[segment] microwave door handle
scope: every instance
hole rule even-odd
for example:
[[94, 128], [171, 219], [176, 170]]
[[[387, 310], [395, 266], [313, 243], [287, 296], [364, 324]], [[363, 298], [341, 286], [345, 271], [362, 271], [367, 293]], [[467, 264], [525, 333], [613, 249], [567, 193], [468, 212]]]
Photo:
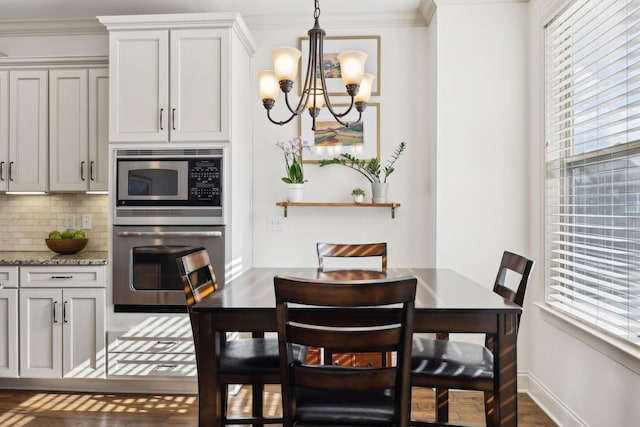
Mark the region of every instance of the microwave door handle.
[[143, 231], [134, 232], [128, 231], [117, 232], [117, 236], [124, 237], [222, 237], [222, 231], [187, 231], [183, 232], [177, 231], [147, 231], [149, 232]]

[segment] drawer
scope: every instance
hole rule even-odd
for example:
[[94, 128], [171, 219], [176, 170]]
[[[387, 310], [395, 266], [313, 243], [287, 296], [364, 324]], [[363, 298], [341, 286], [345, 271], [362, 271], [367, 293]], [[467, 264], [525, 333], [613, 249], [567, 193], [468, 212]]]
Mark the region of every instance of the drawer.
[[118, 338], [109, 343], [109, 353], [139, 353], [162, 354], [195, 354], [192, 340], [164, 339], [138, 339]]
[[48, 266], [44, 267], [24, 266], [20, 268], [20, 287], [36, 287], [40, 288], [53, 287], [59, 288], [70, 287], [106, 287], [106, 266]]
[[17, 288], [19, 279], [19, 266], [0, 266], [0, 289], [5, 288]]
[[195, 354], [158, 354], [136, 353], [110, 353], [108, 360], [108, 369], [107, 374], [108, 378], [128, 377], [128, 378], [145, 376], [156, 377], [196, 377], [197, 373]]

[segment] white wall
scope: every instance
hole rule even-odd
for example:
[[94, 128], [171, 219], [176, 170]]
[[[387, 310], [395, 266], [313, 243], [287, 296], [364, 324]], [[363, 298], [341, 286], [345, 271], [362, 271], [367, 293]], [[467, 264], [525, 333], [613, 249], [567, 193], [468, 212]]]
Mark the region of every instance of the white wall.
[[[297, 119], [282, 127], [270, 123], [257, 93], [257, 71], [272, 68], [271, 49], [278, 46], [297, 46], [297, 37], [306, 34], [306, 30], [251, 30], [258, 46], [254, 61], [254, 97], [253, 211], [254, 266], [317, 266], [315, 243], [319, 241], [342, 242], [369, 242], [386, 241], [389, 245], [389, 266], [434, 266], [434, 230], [435, 218], [428, 213], [433, 211], [435, 197], [433, 184], [428, 180], [435, 160], [432, 155], [434, 141], [430, 138], [429, 119], [427, 115], [427, 104], [435, 94], [429, 90], [432, 79], [428, 74], [431, 64], [427, 64], [427, 31], [425, 26], [417, 27], [362, 27], [360, 22], [350, 26], [351, 30], [327, 26], [322, 19], [321, 24], [329, 36], [348, 35], [380, 35], [382, 67], [380, 75], [381, 95], [370, 100], [380, 103], [380, 146], [381, 158], [384, 164], [401, 141], [407, 142], [407, 151], [397, 162], [396, 172], [390, 176], [389, 200], [403, 205], [396, 209], [396, 219], [391, 219], [391, 210], [379, 208], [290, 208], [282, 231], [267, 231], [267, 220], [269, 216], [283, 215], [282, 208], [276, 207], [275, 202], [286, 200], [286, 185], [280, 180], [284, 173], [284, 160], [276, 142], [298, 135]], [[306, 164], [304, 168], [309, 181], [305, 187], [304, 201], [341, 202], [351, 201], [350, 191], [355, 187], [363, 187], [371, 196], [369, 183], [356, 172], [340, 166], [319, 167], [315, 164]], [[285, 102], [281, 94], [273, 114], [276, 119], [285, 119], [285, 112], [277, 107]], [[308, 28], [314, 23], [309, 19]]]

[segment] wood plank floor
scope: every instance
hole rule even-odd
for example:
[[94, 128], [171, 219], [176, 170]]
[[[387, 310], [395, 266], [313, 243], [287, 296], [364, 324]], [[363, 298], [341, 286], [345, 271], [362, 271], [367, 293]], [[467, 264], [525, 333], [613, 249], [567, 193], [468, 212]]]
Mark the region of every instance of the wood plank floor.
[[[55, 393], [28, 391], [0, 390], [0, 427], [128, 427], [197, 426], [197, 397], [193, 395], [161, 395], [82, 393], [59, 392]], [[451, 392], [450, 411], [450, 422], [484, 426], [482, 396], [480, 392]], [[557, 426], [526, 394], [518, 394], [518, 426], [523, 427], [550, 427]], [[415, 388], [412, 409], [414, 416], [433, 419], [433, 391]], [[247, 413], [250, 402], [250, 389], [244, 388], [230, 401], [230, 409], [234, 414]], [[277, 388], [267, 389], [265, 396], [265, 411], [272, 415], [280, 413], [280, 396]]]

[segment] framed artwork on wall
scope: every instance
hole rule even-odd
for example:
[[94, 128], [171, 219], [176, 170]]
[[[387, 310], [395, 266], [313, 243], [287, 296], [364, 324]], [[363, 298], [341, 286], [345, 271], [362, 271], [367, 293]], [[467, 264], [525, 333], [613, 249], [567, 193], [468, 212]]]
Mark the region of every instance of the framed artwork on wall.
[[[310, 153], [304, 153], [303, 163], [318, 163], [319, 160], [337, 157], [344, 153], [349, 153], [361, 159], [379, 158], [379, 137], [380, 107], [379, 103], [369, 103], [363, 114], [361, 122], [355, 125], [347, 127], [340, 124], [333, 118], [326, 107], [322, 108], [316, 120], [316, 128], [315, 133], [311, 128], [312, 119], [308, 113], [304, 112], [299, 118], [299, 133], [302, 138], [310, 142], [313, 147]], [[359, 113], [354, 109], [342, 120], [351, 123], [357, 119]], [[338, 104], [334, 106], [338, 111], [345, 111], [349, 104]]]
[[[341, 77], [339, 63], [337, 59], [337, 54], [344, 51], [350, 51], [354, 50], [364, 52], [368, 55], [365, 67], [365, 72], [375, 75], [372, 87], [372, 96], [376, 96], [380, 95], [380, 36], [338, 36], [334, 37], [324, 37], [324, 44], [323, 57], [325, 65], [325, 77], [330, 96], [347, 96], [345, 87]], [[307, 59], [309, 55], [309, 37], [299, 37], [298, 44], [298, 48], [302, 53], [301, 60], [299, 64], [298, 81], [298, 92], [300, 96], [307, 70]]]

